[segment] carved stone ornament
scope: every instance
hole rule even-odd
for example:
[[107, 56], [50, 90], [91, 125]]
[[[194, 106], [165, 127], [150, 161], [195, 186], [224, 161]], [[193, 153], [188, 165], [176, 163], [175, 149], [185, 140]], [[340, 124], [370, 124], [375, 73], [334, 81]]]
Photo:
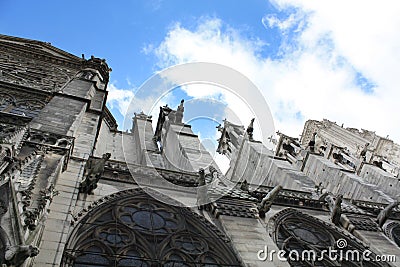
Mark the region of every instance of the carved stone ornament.
[[338, 226], [340, 224], [340, 220], [342, 212], [342, 208], [341, 207], [342, 203], [343, 195], [339, 195], [336, 197], [334, 197], [330, 194], [328, 194], [325, 198], [325, 199], [328, 204], [329, 210], [330, 210], [331, 220], [332, 223]]
[[205, 178], [205, 172], [203, 168], [199, 169], [198, 183], [197, 192], [197, 206], [199, 210], [209, 210], [209, 201], [207, 189], [207, 184]]
[[397, 207], [400, 203], [398, 200], [397, 200], [387, 205], [383, 210], [382, 209], [378, 215], [376, 220], [379, 227], [382, 227], [391, 214], [393, 209]]
[[86, 163], [84, 170], [84, 179], [80, 184], [79, 188], [79, 192], [82, 193], [93, 194], [93, 191], [97, 188], [97, 184], [102, 174], [103, 174], [106, 161], [111, 157], [111, 153], [107, 153], [103, 155], [101, 159], [90, 157]]
[[269, 211], [272, 205], [274, 200], [278, 195], [278, 193], [282, 190], [282, 186], [280, 185], [278, 185], [272, 189], [262, 200], [261, 202], [258, 206], [259, 214], [260, 218], [265, 218], [265, 214]]

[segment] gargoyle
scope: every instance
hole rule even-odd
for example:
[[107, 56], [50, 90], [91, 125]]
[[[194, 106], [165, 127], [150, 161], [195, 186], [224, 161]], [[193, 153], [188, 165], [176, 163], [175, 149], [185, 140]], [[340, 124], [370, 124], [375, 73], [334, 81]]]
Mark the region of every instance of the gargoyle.
[[17, 245], [13, 246], [8, 246], [5, 252], [5, 261], [4, 263], [8, 266], [13, 266], [17, 267], [23, 264], [27, 258], [37, 256], [39, 252], [38, 248], [31, 245]]
[[332, 223], [338, 226], [340, 224], [340, 220], [342, 213], [341, 205], [342, 203], [343, 195], [339, 194], [336, 198], [329, 194], [330, 195], [327, 195], [325, 199], [328, 203], [329, 211], [330, 209], [331, 221]]
[[396, 200], [385, 207], [378, 215], [376, 221], [380, 228], [381, 227], [382, 227], [391, 214], [393, 209], [399, 205], [400, 204], [399, 200]]
[[101, 159], [91, 158], [89, 158], [85, 166], [84, 173], [84, 179], [80, 184], [79, 188], [79, 192], [82, 193], [93, 194], [93, 191], [97, 188], [97, 184], [102, 175], [104, 171], [104, 167], [107, 160], [111, 157], [111, 153], [107, 153], [103, 155]]
[[272, 205], [274, 200], [277, 196], [282, 187], [281, 185], [277, 185], [263, 198], [261, 202], [258, 206], [258, 209], [260, 218], [265, 218], [265, 214], [269, 211]]
[[[7, 266], [12, 266], [17, 267], [22, 265], [28, 257], [33, 257], [39, 254], [39, 249], [30, 245], [11, 245], [10, 239], [6, 231], [0, 226], [0, 266], [6, 265]], [[8, 181], [0, 186], [0, 223], [3, 216], [7, 213], [9, 205], [9, 190], [10, 186]]]

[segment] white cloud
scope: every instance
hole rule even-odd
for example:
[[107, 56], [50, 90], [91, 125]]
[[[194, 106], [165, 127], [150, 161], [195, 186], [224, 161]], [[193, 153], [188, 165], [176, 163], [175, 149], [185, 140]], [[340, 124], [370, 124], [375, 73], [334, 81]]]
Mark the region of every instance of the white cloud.
[[[137, 88], [133, 87], [129, 89], [121, 89], [116, 87], [114, 82], [108, 85], [108, 92], [107, 103], [111, 109], [116, 108], [126, 119], [119, 125], [123, 130], [132, 128], [132, 123], [131, 119], [134, 115], [134, 112], [138, 113], [142, 111], [149, 115], [153, 117], [153, 127], [157, 126], [156, 125], [159, 112], [158, 106], [163, 106], [169, 103], [173, 100], [173, 96], [171, 93], [164, 95], [160, 100], [158, 95], [156, 94], [145, 97], [141, 94], [141, 98], [138, 97], [134, 98], [135, 92], [138, 93]], [[129, 81], [128, 80], [128, 84], [131, 85]]]
[[108, 86], [108, 90], [107, 103], [110, 107], [111, 108], [116, 108], [123, 115], [125, 114], [134, 95], [134, 89], [120, 89], [116, 87], [114, 83], [110, 83]]
[[[397, 78], [400, 67], [400, 15], [400, 6], [396, 2], [354, 1], [306, 1], [278, 0], [274, 3], [284, 12], [288, 12], [287, 18], [280, 21], [276, 14], [267, 14], [262, 21], [266, 27], [277, 27], [284, 35], [291, 29], [294, 34], [289, 42], [282, 42], [281, 58], [262, 58], [259, 53], [263, 46], [263, 42], [259, 40], [249, 39], [217, 19], [205, 19], [193, 32], [177, 24], [172, 27], [164, 40], [154, 51], [163, 67], [179, 63], [197, 61], [215, 62], [229, 66], [239, 71], [251, 79], [261, 90], [270, 106], [275, 119], [276, 128], [294, 136], [300, 134], [305, 120], [327, 118], [345, 126], [371, 129], [384, 136], [388, 134], [398, 142], [400, 138], [400, 132], [394, 120], [400, 110], [397, 103], [400, 98], [400, 82]], [[373, 92], [366, 92], [357, 80], [360, 74], [374, 84]]]

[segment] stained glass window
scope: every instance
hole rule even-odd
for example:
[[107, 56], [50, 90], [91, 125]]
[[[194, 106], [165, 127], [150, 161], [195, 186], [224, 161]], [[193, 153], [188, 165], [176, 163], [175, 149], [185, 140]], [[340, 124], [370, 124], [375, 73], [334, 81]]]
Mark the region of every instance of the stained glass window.
[[157, 266], [168, 266], [172, 267], [185, 266], [242, 266], [232, 249], [229, 239], [221, 237], [222, 232], [214, 230], [216, 226], [213, 226], [187, 208], [168, 205], [153, 199], [140, 190], [131, 190], [129, 194], [106, 202], [94, 208], [85, 215], [76, 226], [70, 236], [63, 255], [62, 266], [146, 266], [150, 267]]
[[[280, 250], [283, 250], [288, 261], [291, 266], [301, 267], [328, 266], [338, 266], [349, 267], [356, 266], [361, 267], [390, 266], [386, 263], [374, 262], [375, 254], [371, 251], [366, 260], [363, 259], [363, 252], [368, 249], [359, 241], [354, 237], [349, 239], [349, 235], [335, 226], [294, 209], [289, 208], [282, 211], [271, 218], [268, 228], [271, 235]], [[329, 251], [334, 251], [329, 255]]]

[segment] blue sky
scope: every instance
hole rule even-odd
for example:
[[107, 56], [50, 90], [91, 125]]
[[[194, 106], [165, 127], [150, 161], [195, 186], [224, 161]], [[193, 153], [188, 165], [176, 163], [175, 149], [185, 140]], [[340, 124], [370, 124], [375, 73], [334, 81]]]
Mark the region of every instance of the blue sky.
[[[4, 0], [0, 3], [0, 33], [49, 42], [56, 46], [78, 56], [84, 53], [88, 58], [91, 54], [105, 59], [113, 69], [110, 81], [109, 107], [121, 125], [124, 113], [135, 91], [155, 72], [172, 65], [188, 62], [205, 61], [227, 65], [239, 71], [248, 77], [257, 85], [264, 96], [273, 115], [276, 128], [293, 136], [300, 135], [305, 120], [326, 118], [346, 126], [370, 129], [384, 136], [388, 135], [399, 142], [400, 134], [398, 123], [393, 123], [393, 114], [399, 114], [398, 99], [400, 99], [398, 75], [400, 67], [400, 18], [400, 5], [395, 1], [380, 3], [373, 1], [302, 1], [298, 0], [210, 1], [157, 0], [151, 1], [89, 1], [34, 1]], [[217, 90], [180, 88], [159, 103], [176, 107], [181, 98], [189, 99], [204, 98], [206, 91], [222, 103], [218, 108], [231, 107], [244, 124], [251, 116], [238, 111], [240, 106], [237, 100], [219, 94]], [[218, 111], [218, 119], [229, 117], [229, 112]], [[203, 133], [203, 137], [214, 138], [214, 129]], [[207, 122], [211, 127], [215, 124]]]

